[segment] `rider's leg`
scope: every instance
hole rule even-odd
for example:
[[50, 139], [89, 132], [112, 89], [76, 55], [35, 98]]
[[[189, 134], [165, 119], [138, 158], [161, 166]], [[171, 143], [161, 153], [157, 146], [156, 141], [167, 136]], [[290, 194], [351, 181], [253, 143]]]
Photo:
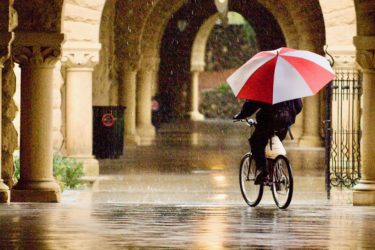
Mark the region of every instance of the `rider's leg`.
[[265, 130], [258, 127], [255, 130], [249, 141], [251, 148], [252, 153], [256, 163], [257, 169], [261, 171], [257, 176], [256, 179], [255, 183], [257, 184], [261, 182], [268, 174], [268, 170], [266, 166], [265, 148], [267, 144], [269, 139], [269, 135], [268, 130]]

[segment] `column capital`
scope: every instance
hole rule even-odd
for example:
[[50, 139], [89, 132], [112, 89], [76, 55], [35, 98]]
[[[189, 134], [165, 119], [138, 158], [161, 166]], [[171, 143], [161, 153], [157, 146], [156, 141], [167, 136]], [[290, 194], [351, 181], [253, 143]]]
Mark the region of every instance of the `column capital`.
[[158, 69], [160, 62], [160, 58], [155, 56], [145, 56], [143, 57], [142, 58], [141, 69], [149, 71], [156, 71]]
[[365, 69], [375, 69], [375, 36], [355, 36], [353, 40], [355, 45], [357, 49], [357, 61], [362, 68]]
[[21, 68], [25, 66], [54, 66], [58, 60], [61, 52], [60, 48], [56, 47], [52, 47], [30, 46], [18, 46], [13, 46], [13, 57], [14, 61], [20, 64]]
[[140, 69], [140, 65], [139, 61], [128, 60], [123, 63], [123, 69], [125, 72], [132, 71], [138, 71]]
[[190, 71], [193, 72], [203, 72], [205, 67], [205, 64], [203, 63], [194, 63], [196, 64], [192, 64], [191, 67]]
[[334, 58], [334, 67], [339, 68], [348, 68], [350, 69], [355, 67], [356, 65], [356, 50], [354, 46], [337, 46], [332, 48], [328, 48], [328, 51], [330, 55]]
[[101, 47], [101, 43], [83, 43], [75, 42], [77, 43], [70, 42], [72, 43], [67, 43], [63, 45], [62, 54], [62, 58], [61, 60], [64, 66], [70, 68], [92, 68], [99, 63], [99, 54]]
[[15, 38], [12, 47], [12, 55], [15, 62], [19, 63], [21, 67], [26, 66], [53, 66], [59, 60], [61, 52], [61, 44], [64, 38], [64, 35], [59, 33], [25, 33], [21, 32], [19, 33], [15, 33]]

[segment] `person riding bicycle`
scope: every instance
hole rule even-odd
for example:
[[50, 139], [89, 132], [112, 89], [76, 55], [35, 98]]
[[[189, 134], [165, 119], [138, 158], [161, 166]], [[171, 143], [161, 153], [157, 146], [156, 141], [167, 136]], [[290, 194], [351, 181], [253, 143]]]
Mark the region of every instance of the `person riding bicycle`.
[[270, 138], [276, 134], [282, 142], [284, 140], [290, 127], [295, 121], [296, 115], [302, 111], [302, 99], [296, 99], [279, 103], [273, 105], [251, 100], [246, 100], [242, 107], [241, 111], [232, 118], [235, 120], [240, 120], [249, 117], [259, 110], [256, 114], [257, 126], [249, 141], [251, 151], [255, 160], [258, 172], [255, 180], [255, 184], [260, 184], [269, 175], [266, 163], [265, 149]]

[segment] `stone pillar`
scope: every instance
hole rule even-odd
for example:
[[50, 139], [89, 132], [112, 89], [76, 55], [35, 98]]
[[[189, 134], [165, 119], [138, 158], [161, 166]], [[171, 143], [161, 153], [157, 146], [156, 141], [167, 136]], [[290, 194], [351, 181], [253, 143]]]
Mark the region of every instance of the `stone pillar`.
[[87, 46], [70, 44], [65, 44], [63, 48], [63, 54], [62, 61], [66, 71], [66, 94], [65, 98], [66, 108], [66, 124], [65, 128], [66, 134], [66, 152], [68, 157], [71, 157], [83, 162], [85, 176], [99, 176], [99, 164], [92, 154], [93, 144], [93, 120], [92, 97], [92, 75], [94, 67], [99, 62], [99, 56], [100, 44], [96, 46], [88, 44]]
[[152, 83], [154, 72], [156, 67], [157, 61], [152, 58], [145, 58], [144, 63], [141, 67], [141, 70], [139, 71], [137, 89], [137, 96], [136, 117], [137, 133], [140, 137], [140, 142], [142, 145], [151, 143], [155, 135], [155, 129], [152, 123], [152, 112], [151, 108], [152, 90]]
[[122, 81], [120, 84], [119, 95], [119, 104], [126, 107], [124, 117], [124, 146], [131, 145], [139, 145], [140, 139], [136, 131], [136, 78], [138, 67], [135, 65], [128, 63], [126, 63], [123, 68], [123, 72]]
[[[8, 186], [4, 184], [3, 180], [1, 177], [1, 162], [0, 164], [0, 203], [5, 203], [9, 202], [9, 190]], [[2, 72], [4, 60], [4, 57], [1, 57], [0, 60], [0, 83], [2, 83]], [[7, 49], [7, 46], [0, 46], [0, 53], [2, 53], [4, 49]], [[2, 112], [0, 108], [0, 123], [1, 125], [2, 120], [1, 122]], [[1, 127], [0, 125], [0, 144], [1, 146]], [[0, 84], [0, 91], [2, 91], [2, 87], [1, 89], [2, 84]], [[0, 94], [0, 104], [2, 103], [1, 96]], [[1, 150], [0, 153], [0, 159], [2, 159], [1, 156]], [[0, 106], [1, 108], [1, 104]]]
[[189, 116], [191, 120], [195, 121], [199, 121], [204, 120], [204, 115], [199, 112], [199, 76], [200, 72], [204, 70], [204, 66], [202, 65], [193, 65], [191, 69], [191, 76], [190, 97], [190, 109]]
[[299, 143], [301, 146], [320, 147], [324, 144], [320, 136], [320, 124], [321, 120], [320, 111], [320, 98], [318, 93], [316, 95], [309, 97], [304, 98], [303, 107], [303, 132]]
[[353, 205], [375, 205], [375, 169], [373, 165], [375, 161], [375, 150], [374, 152], [375, 144], [375, 108], [374, 110], [375, 102], [375, 36], [358, 36], [354, 38], [354, 43], [357, 49], [357, 61], [363, 69], [363, 84], [362, 109], [363, 107], [361, 125], [362, 123], [361, 153], [361, 181], [353, 188]]
[[2, 92], [3, 92], [2, 85], [2, 73], [5, 61], [9, 59], [11, 50], [10, 46], [12, 42], [14, 37], [14, 33], [12, 32], [18, 23], [17, 14], [13, 6], [13, 1], [1, 1], [0, 6], [1, 19], [0, 26], [0, 203], [8, 203], [10, 199], [10, 195], [9, 188], [4, 182], [2, 178], [2, 170], [3, 158], [1, 153], [3, 144], [2, 137], [2, 122], [3, 124], [2, 117]]
[[21, 119], [20, 162], [20, 180], [12, 189], [11, 201], [18, 202], [60, 202], [60, 188], [53, 176], [52, 164], [53, 160], [52, 129], [53, 95], [53, 74], [54, 66], [59, 58], [60, 52], [60, 46], [63, 39], [63, 34], [51, 33], [17, 33], [14, 44], [13, 53], [14, 60], [20, 64], [21, 72]]

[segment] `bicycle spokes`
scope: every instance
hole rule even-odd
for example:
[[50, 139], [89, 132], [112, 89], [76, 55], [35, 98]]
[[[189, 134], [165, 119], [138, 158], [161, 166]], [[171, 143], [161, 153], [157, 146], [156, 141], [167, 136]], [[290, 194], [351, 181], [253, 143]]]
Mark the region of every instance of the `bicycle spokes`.
[[263, 185], [255, 185], [256, 169], [255, 162], [250, 154], [246, 154], [242, 159], [240, 167], [240, 176], [239, 176], [241, 192], [246, 203], [251, 206], [256, 206], [260, 201], [262, 197], [263, 191]]
[[274, 166], [274, 170], [272, 178], [272, 187], [271, 187], [273, 195], [275, 202], [279, 208], [286, 208], [290, 203], [292, 197], [293, 189], [293, 179], [292, 175], [291, 168], [288, 161], [285, 157], [278, 157], [276, 161]]

